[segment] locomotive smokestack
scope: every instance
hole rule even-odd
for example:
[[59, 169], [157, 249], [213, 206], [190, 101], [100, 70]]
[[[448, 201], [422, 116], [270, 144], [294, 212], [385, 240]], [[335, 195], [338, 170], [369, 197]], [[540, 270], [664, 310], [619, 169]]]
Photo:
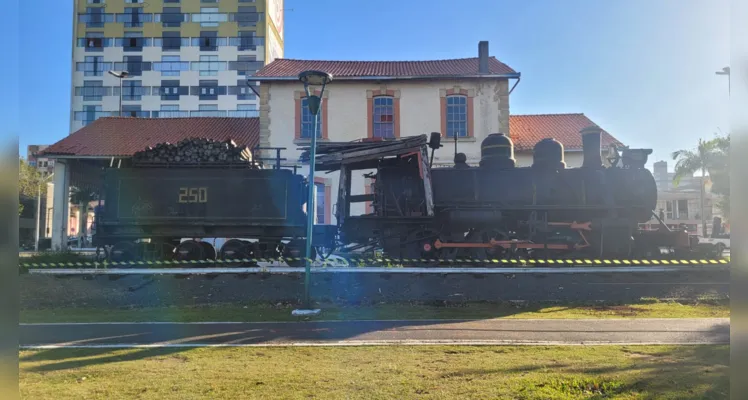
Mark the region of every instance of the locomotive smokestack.
[[479, 41], [479, 74], [489, 74], [489, 54], [488, 41]]
[[603, 167], [601, 152], [601, 129], [596, 126], [590, 126], [581, 130], [580, 133], [582, 137], [583, 151], [583, 168], [592, 168], [599, 169]]

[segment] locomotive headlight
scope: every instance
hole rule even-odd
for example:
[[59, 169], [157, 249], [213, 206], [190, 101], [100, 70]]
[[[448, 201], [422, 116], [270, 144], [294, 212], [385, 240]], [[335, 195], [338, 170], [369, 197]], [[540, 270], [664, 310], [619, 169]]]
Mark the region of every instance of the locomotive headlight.
[[317, 115], [325, 87], [328, 83], [332, 81], [332, 75], [323, 71], [309, 70], [310, 71], [305, 71], [299, 74], [299, 80], [303, 83], [306, 94], [308, 107], [312, 115]]

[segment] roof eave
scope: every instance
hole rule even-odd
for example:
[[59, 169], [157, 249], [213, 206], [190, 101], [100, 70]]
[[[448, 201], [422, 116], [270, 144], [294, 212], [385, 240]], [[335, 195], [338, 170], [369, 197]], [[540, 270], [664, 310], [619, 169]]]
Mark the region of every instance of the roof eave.
[[45, 154], [43, 157], [53, 159], [92, 159], [109, 160], [113, 158], [131, 158], [131, 155], [79, 155], [67, 153], [63, 154], [60, 153], [56, 154]]
[[[484, 74], [462, 75], [429, 75], [407, 76], [342, 76], [334, 77], [334, 81], [371, 81], [394, 80], [443, 80], [466, 79], [519, 79], [521, 74], [517, 72], [516, 73], [498, 74]], [[294, 76], [250, 76], [247, 81], [269, 82], [278, 81], [299, 81], [298, 77]]]

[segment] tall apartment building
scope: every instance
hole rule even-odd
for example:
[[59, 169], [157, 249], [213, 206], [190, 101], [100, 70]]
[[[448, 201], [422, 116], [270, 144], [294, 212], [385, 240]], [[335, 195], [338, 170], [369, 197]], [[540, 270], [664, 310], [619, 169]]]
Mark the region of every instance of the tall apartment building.
[[[119, 115], [120, 103], [123, 116], [144, 117], [253, 117], [258, 115], [258, 100], [254, 91], [247, 85], [246, 78], [276, 58], [283, 57], [283, 0], [75, 0], [72, 82], [71, 133], [100, 117]], [[127, 70], [128, 75], [120, 79], [109, 72], [117, 74]]]

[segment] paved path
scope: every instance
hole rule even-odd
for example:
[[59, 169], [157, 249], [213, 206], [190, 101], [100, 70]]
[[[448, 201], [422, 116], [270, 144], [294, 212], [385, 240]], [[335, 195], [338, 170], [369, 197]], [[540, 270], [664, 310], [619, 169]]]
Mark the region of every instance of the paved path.
[[221, 346], [326, 345], [441, 344], [705, 344], [729, 344], [730, 318], [711, 319], [663, 319], [543, 320], [499, 319], [466, 321], [451, 320], [447, 321], [359, 321], [260, 323], [112, 323], [80, 324], [29, 324], [20, 326], [20, 343], [22, 347], [148, 347], [153, 346], [176, 347]]

